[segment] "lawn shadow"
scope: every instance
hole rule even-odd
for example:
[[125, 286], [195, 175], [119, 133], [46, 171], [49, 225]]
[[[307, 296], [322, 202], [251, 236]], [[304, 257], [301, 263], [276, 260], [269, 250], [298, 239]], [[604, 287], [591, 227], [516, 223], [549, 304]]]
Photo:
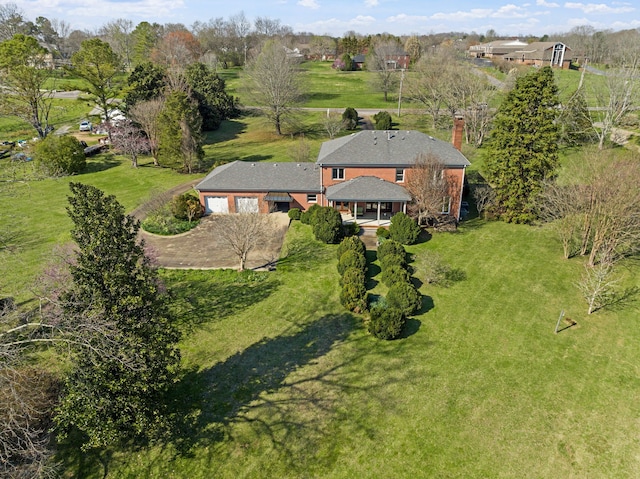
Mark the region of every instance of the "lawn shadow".
[[431, 240], [433, 236], [427, 229], [423, 228], [422, 228], [420, 233], [415, 243], [413, 244], [420, 244], [425, 243]]
[[[280, 336], [263, 339], [207, 369], [187, 371], [183, 376], [174, 391], [176, 414], [181, 420], [168, 440], [175, 445], [180, 454], [189, 454], [194, 447], [205, 447], [226, 438], [227, 425], [237, 422], [247, 422], [269, 437], [277, 448], [287, 448], [286, 438], [291, 435], [298, 435], [307, 430], [310, 435], [314, 429], [315, 414], [306, 420], [293, 416], [289, 409], [294, 403], [296, 409], [315, 410], [321, 415], [332, 410], [334, 398], [320, 397], [314, 392], [307, 391], [303, 384], [317, 382], [343, 388], [351, 387], [336, 380], [335, 375], [344, 364], [339, 364], [310, 377], [297, 375], [290, 379], [291, 374], [310, 364], [314, 364], [339, 344], [345, 342], [355, 327], [355, 318], [349, 313], [324, 316], [301, 327], [294, 326]], [[269, 407], [269, 421], [257, 418], [250, 412]], [[288, 394], [273, 396], [273, 392], [287, 390]]]
[[420, 328], [422, 323], [420, 320], [413, 318], [408, 318], [406, 323], [398, 339], [405, 339], [417, 333]]
[[307, 101], [311, 101], [330, 100], [337, 98], [341, 97], [340, 96], [339, 94], [320, 92], [313, 92], [315, 93], [308, 94], [306, 97]]
[[101, 172], [121, 165], [119, 161], [113, 159], [113, 155], [110, 154], [105, 156], [95, 157], [92, 159], [87, 161], [85, 169], [79, 175]]
[[611, 299], [600, 309], [605, 309], [613, 311], [619, 311], [624, 309], [629, 306], [633, 305], [637, 303], [640, 295], [640, 287], [635, 286], [624, 289], [611, 297]]
[[214, 131], [208, 131], [204, 133], [204, 144], [209, 145], [232, 140], [238, 138], [241, 134], [246, 132], [247, 128], [247, 123], [241, 120], [242, 114], [238, 119], [224, 120], [221, 124], [219, 129]]
[[203, 281], [181, 282], [171, 285], [171, 293], [174, 298], [173, 304], [182, 327], [188, 330], [204, 323], [220, 320], [243, 310], [264, 300], [277, 290], [281, 282], [271, 277], [265, 281], [245, 282], [240, 281], [228, 282]]
[[427, 313], [435, 307], [435, 305], [432, 297], [427, 295], [422, 295], [421, 300], [421, 308], [416, 314], [420, 315], [423, 314]]

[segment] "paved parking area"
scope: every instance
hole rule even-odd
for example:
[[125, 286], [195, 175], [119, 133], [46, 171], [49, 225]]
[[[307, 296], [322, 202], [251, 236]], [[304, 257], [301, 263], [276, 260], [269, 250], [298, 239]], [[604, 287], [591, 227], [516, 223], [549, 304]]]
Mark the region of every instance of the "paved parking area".
[[[217, 222], [217, 215], [211, 215], [203, 218], [198, 226], [189, 232], [169, 237], [150, 234], [144, 231], [140, 233], [151, 253], [161, 267], [169, 268], [200, 269], [232, 268], [237, 269], [239, 265], [239, 260], [232, 250], [221, 242], [216, 234]], [[246, 269], [258, 269], [267, 268], [278, 259], [283, 242], [289, 223], [289, 219], [286, 213], [271, 213], [277, 224], [276, 231], [271, 240], [250, 252], [246, 265]]]

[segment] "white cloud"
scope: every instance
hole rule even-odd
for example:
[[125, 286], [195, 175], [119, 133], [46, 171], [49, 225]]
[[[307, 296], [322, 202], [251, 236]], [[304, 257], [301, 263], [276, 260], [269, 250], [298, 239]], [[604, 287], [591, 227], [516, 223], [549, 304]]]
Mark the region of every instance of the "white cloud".
[[364, 3], [366, 7], [374, 7], [379, 5], [379, 0], [365, 0]]
[[539, 6], [551, 8], [557, 8], [561, 6], [557, 3], [553, 2], [548, 2], [544, 0], [536, 0], [536, 5]]
[[490, 9], [472, 9], [469, 11], [459, 11], [451, 13], [437, 13], [431, 16], [432, 19], [443, 20], [460, 20], [477, 19], [486, 18], [490, 17], [493, 11]]
[[496, 18], [525, 18], [531, 15], [530, 13], [518, 6], [512, 4], [508, 4], [499, 8], [499, 9], [491, 14], [491, 17]]
[[589, 4], [568, 2], [564, 4], [565, 8], [582, 10], [586, 14], [614, 14], [629, 13], [635, 11], [635, 8], [626, 4], [622, 6], [618, 7], [612, 7], [608, 5], [604, 4], [595, 4], [591, 3]]
[[421, 16], [402, 14], [397, 15], [393, 16], [387, 18], [386, 21], [392, 23], [411, 24], [428, 22], [429, 18], [428, 16]]
[[317, 9], [320, 7], [316, 0], [299, 0], [296, 4], [307, 8], [315, 9]]
[[376, 19], [374, 17], [370, 16], [359, 15], [349, 21], [348, 24], [357, 26], [370, 25], [374, 23], [375, 23]]

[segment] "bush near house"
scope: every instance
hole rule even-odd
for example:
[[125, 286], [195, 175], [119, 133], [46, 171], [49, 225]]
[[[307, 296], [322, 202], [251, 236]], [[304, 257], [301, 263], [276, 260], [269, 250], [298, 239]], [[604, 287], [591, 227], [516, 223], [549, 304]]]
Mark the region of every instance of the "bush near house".
[[176, 219], [192, 222], [202, 217], [204, 213], [204, 209], [198, 197], [192, 192], [187, 192], [180, 195], [174, 196], [171, 205], [172, 213]]
[[[381, 280], [387, 287], [390, 287], [397, 283], [410, 283], [410, 275], [405, 266], [398, 264], [390, 264], [382, 269]], [[392, 256], [387, 257], [391, 258]]]
[[328, 244], [333, 244], [338, 242], [342, 236], [342, 219], [340, 213], [335, 209], [331, 207], [319, 207], [316, 214], [311, 217], [314, 236], [318, 240]]
[[300, 220], [301, 216], [301, 210], [298, 208], [291, 208], [288, 212], [288, 217], [292, 220]]
[[388, 240], [379, 245], [377, 249], [377, 257], [380, 262], [388, 255], [396, 255], [400, 256], [405, 257], [406, 253], [404, 247], [398, 242], [394, 240]]
[[405, 315], [409, 316], [415, 313], [420, 309], [422, 301], [420, 293], [416, 289], [411, 283], [399, 282], [390, 287], [386, 298], [390, 307], [400, 309]]
[[419, 236], [421, 230], [416, 221], [403, 212], [397, 212], [391, 219], [391, 223], [389, 229], [391, 239], [405, 245], [410, 245], [415, 243]]
[[351, 250], [364, 255], [366, 249], [364, 244], [360, 238], [353, 236], [348, 236], [343, 239], [339, 245], [337, 251], [337, 255], [338, 261], [346, 251]]
[[359, 269], [364, 272], [366, 272], [366, 259], [364, 254], [358, 252], [353, 250], [346, 250], [342, 255], [338, 263], [337, 267], [339, 274], [343, 275], [346, 270], [350, 268], [355, 268]]

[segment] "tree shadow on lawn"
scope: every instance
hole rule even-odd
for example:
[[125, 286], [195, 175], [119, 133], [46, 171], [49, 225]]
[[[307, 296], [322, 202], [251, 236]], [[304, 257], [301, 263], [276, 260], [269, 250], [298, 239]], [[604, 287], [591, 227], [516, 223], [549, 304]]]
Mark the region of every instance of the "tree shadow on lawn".
[[79, 175], [101, 172], [121, 165], [121, 162], [114, 159], [112, 155], [107, 155], [109, 156], [95, 158], [87, 161], [85, 169]]
[[237, 118], [223, 121], [218, 130], [205, 132], [204, 137], [204, 145], [210, 145], [235, 139], [237, 139], [241, 134], [246, 132], [248, 124], [240, 119], [245, 115], [241, 115]]
[[[175, 391], [177, 415], [183, 419], [169, 441], [175, 445], [179, 453], [188, 455], [195, 447], [200, 448], [228, 438], [228, 426], [234, 423], [249, 423], [260, 436], [266, 436], [277, 449], [286, 451], [292, 437], [322, 435], [320, 422], [335, 411], [336, 394], [326, 390], [336, 388], [339, 392], [360, 389], [341, 377], [340, 370], [349, 362], [340, 362], [311, 375], [297, 374], [290, 376], [306, 366], [313, 365], [338, 345], [347, 341], [356, 324], [356, 318], [349, 313], [324, 316], [299, 328], [294, 326], [279, 337], [265, 338], [208, 369], [188, 371], [183, 377]], [[262, 409], [268, 410], [268, 414], [259, 414]], [[369, 351], [365, 348], [361, 348], [363, 355]]]
[[281, 283], [277, 279], [270, 278], [264, 281], [248, 282], [219, 282], [197, 281], [180, 282], [171, 286], [171, 292], [175, 299], [173, 303], [182, 328], [188, 331], [199, 325], [224, 318], [237, 313], [264, 300], [277, 290]]

